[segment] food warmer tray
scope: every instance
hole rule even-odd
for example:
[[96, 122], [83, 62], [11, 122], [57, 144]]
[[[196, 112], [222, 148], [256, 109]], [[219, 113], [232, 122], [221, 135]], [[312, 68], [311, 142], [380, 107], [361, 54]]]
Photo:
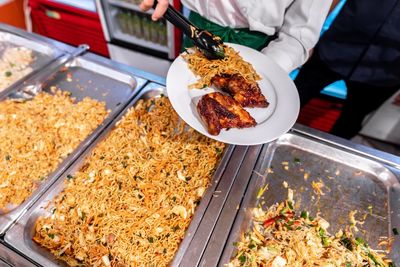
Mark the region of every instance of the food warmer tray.
[[[318, 212], [330, 223], [329, 232], [334, 233], [345, 226], [350, 226], [349, 214], [356, 210], [355, 219], [365, 223], [356, 225], [359, 231], [356, 235], [366, 240], [375, 249], [380, 237], [387, 237], [394, 238], [392, 248], [389, 256], [395, 263], [400, 264], [400, 236], [394, 234], [393, 228], [400, 229], [400, 168], [399, 159], [388, 154], [353, 144], [349, 141], [324, 134], [296, 124], [293, 130], [268, 145], [264, 145], [263, 149], [253, 170], [244, 170], [248, 164], [254, 164], [248, 161], [243, 163], [239, 174], [225, 204], [209, 242], [198, 266], [225, 266], [234, 256], [236, 251], [233, 243], [240, 240], [240, 235], [251, 228], [252, 222], [251, 210], [261, 204], [264, 208], [287, 199], [288, 193], [285, 182], [294, 192], [295, 211], [308, 210], [313, 217]], [[322, 189], [323, 195], [316, 195], [311, 183], [322, 181], [324, 185]], [[262, 198], [257, 199], [257, 194], [267, 183], [269, 189], [264, 193]], [[247, 179], [251, 175], [250, 183]]]
[[4, 261], [1, 259], [0, 260], [0, 267], [10, 267], [10, 265], [9, 265]]
[[33, 52], [34, 59], [30, 66], [32, 71], [24, 77], [15, 82], [7, 88], [0, 88], [0, 97], [6, 95], [14, 87], [21, 83], [27, 78], [33, 75], [38, 72], [44, 67], [48, 65], [51, 62], [65, 54], [65, 51], [60, 48], [67, 48], [60, 45], [58, 47], [55, 42], [49, 42], [44, 38], [42, 38], [34, 34], [30, 34], [26, 32], [17, 29], [0, 23], [0, 57], [6, 48], [15, 47], [23, 47], [31, 49]]
[[[64, 182], [68, 175], [73, 175], [83, 164], [86, 156], [95, 148], [97, 144], [103, 140], [127, 111], [141, 99], [147, 99], [166, 95], [166, 89], [160, 85], [155, 83], [151, 83], [146, 86], [124, 110], [99, 136], [89, 147], [63, 174], [51, 187], [7, 232], [4, 239], [6, 244], [33, 261], [38, 265], [48, 267], [66, 264], [56, 260], [50, 252], [36, 244], [32, 239], [34, 232], [35, 221], [42, 215], [49, 214], [45, 207], [64, 189]], [[232, 146], [227, 146], [224, 151], [222, 158], [212, 178], [210, 185], [206, 190], [199, 205], [196, 209], [195, 213], [176, 254], [171, 265], [178, 266], [190, 243], [197, 237], [197, 230], [202, 223], [203, 216], [210, 203], [213, 198], [218, 197], [224, 198], [229, 190], [215, 190], [222, 184], [230, 184], [244, 158], [248, 147]], [[10, 263], [13, 263], [11, 258]]]
[[[87, 54], [76, 58], [69, 62], [63, 67], [59, 71], [55, 71], [49, 80], [42, 81], [42, 89], [46, 92], [51, 92], [51, 87], [55, 86], [63, 91], [67, 91], [71, 93], [71, 97], [75, 98], [79, 101], [85, 97], [89, 97], [106, 103], [106, 109], [111, 111], [104, 121], [66, 158], [60, 164], [54, 172], [48, 175], [47, 179], [33, 192], [33, 194], [20, 205], [8, 212], [0, 211], [0, 234], [3, 234], [17, 218], [21, 216], [29, 207], [63, 172], [68, 167], [123, 109], [142, 87], [147, 82], [144, 79], [137, 77], [132, 73], [118, 70], [118, 64], [95, 55], [91, 54]], [[20, 88], [16, 88], [3, 98], [12, 98]]]
[[[14, 266], [17, 267], [34, 266], [34, 264], [27, 259], [17, 253], [8, 247], [4, 244], [0, 243], [0, 267], [10, 267]], [[10, 262], [14, 263], [12, 264], [12, 266]]]

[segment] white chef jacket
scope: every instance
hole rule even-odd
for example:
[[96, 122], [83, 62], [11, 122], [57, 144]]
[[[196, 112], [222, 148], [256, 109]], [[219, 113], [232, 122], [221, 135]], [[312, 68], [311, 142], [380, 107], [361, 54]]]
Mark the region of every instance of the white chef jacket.
[[209, 20], [222, 26], [228, 26], [232, 28], [249, 28], [250, 30], [262, 32], [268, 35], [273, 35], [277, 33], [277, 39], [273, 40], [262, 52], [272, 59], [288, 72], [292, 71], [303, 64], [307, 59], [309, 55], [309, 51], [314, 47], [318, 40], [322, 26], [325, 20], [331, 4], [333, 0], [182, 0], [182, 3], [188, 8], [198, 13]]

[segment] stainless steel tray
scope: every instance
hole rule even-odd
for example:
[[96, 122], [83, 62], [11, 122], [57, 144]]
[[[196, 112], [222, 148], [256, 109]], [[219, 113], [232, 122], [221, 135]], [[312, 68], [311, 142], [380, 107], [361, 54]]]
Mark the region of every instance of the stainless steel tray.
[[[68, 64], [68, 68], [55, 72], [51, 79], [42, 82], [43, 91], [47, 92], [51, 92], [51, 87], [56, 86], [61, 90], [70, 92], [72, 97], [81, 100], [85, 97], [89, 97], [106, 103], [106, 108], [110, 110], [111, 112], [101, 125], [90, 134], [58, 167], [53, 173], [49, 174], [48, 178], [39, 186], [29, 198], [19, 206], [7, 213], [0, 213], [0, 235], [4, 233], [9, 226], [20, 216], [24, 213], [29, 206], [37, 199], [88, 146], [123, 109], [141, 88], [142, 88], [146, 81], [137, 77], [133, 73], [123, 72], [119, 71], [111, 61], [90, 54], [84, 56], [78, 57]], [[18, 88], [8, 93], [10, 98]]]
[[[162, 94], [166, 94], [165, 88], [160, 85], [154, 83], [150, 83], [145, 87], [125, 109], [102, 133], [78, 159], [63, 174], [41, 198], [7, 231], [4, 239], [6, 243], [39, 265], [44, 266], [57, 266], [57, 264], [64, 265], [62, 262], [58, 261], [51, 255], [49, 251], [37, 245], [32, 239], [34, 232], [34, 225], [38, 217], [49, 213], [47, 206], [64, 188], [64, 182], [68, 174], [72, 174], [78, 170], [84, 162], [85, 157], [94, 149], [99, 142], [103, 140], [127, 111], [131, 107], [135, 105], [139, 99], [147, 99], [160, 96]], [[230, 173], [235, 171], [239, 167], [237, 162], [231, 163], [229, 158], [237, 157], [243, 159], [245, 150], [243, 147], [228, 146], [225, 150], [222, 158], [212, 178], [211, 184], [207, 189], [194, 215], [183, 240], [176, 254], [172, 265], [175, 266], [179, 265], [180, 259], [184, 255], [196, 232], [202, 220], [203, 215], [216, 191], [215, 190], [222, 180], [231, 179]]]
[[21, 267], [34, 266], [34, 264], [5, 245], [0, 243], [0, 267]]
[[[231, 209], [235, 212], [238, 208], [238, 204], [232, 204], [232, 197], [241, 197], [244, 193], [246, 187], [236, 180], [239, 178], [248, 182], [250, 177], [249, 173], [252, 171], [259, 154], [262, 147], [261, 145], [257, 146], [237, 146], [237, 149], [241, 149], [245, 152], [243, 156], [233, 156], [229, 164], [234, 167], [229, 168], [224, 175], [226, 178], [221, 180], [215, 192], [219, 194], [214, 194], [212, 199], [203, 216], [202, 221], [190, 245], [180, 261], [178, 266], [198, 266], [206, 249], [208, 244], [213, 237], [215, 232], [219, 233], [222, 230], [227, 229], [228, 225], [217, 224], [220, 217], [224, 215], [223, 208], [224, 210], [226, 205], [231, 205]], [[224, 217], [225, 220], [229, 221], [229, 218]], [[202, 265], [205, 266], [214, 266], [212, 265]]]
[[10, 267], [10, 265], [9, 265], [1, 259], [0, 260], [0, 267]]
[[13, 86], [15, 84], [22, 81], [26, 78], [31, 76], [40, 70], [54, 60], [64, 54], [64, 52], [51, 44], [46, 42], [32, 34], [24, 33], [20, 33], [19, 31], [15, 31], [9, 27], [0, 27], [0, 57], [6, 48], [17, 47], [23, 47], [31, 49], [33, 52], [34, 59], [30, 66], [32, 71], [24, 77], [16, 81], [7, 88], [0, 88], [0, 96], [6, 94]]
[[[332, 234], [350, 223], [349, 216], [351, 211], [357, 210], [356, 219], [361, 219], [366, 216], [364, 225], [356, 225], [360, 230], [358, 234], [362, 237], [373, 247], [377, 248], [379, 237], [383, 236], [396, 238], [390, 256], [395, 262], [400, 263], [400, 238], [391, 232], [394, 227], [400, 228], [400, 170], [334, 145], [293, 132], [284, 135], [276, 141], [264, 146], [257, 163], [251, 175], [251, 179], [248, 184], [245, 177], [237, 180], [242, 187], [247, 187], [243, 200], [241, 196], [233, 197], [231, 201], [227, 201], [214, 232], [201, 261], [199, 266], [223, 266], [228, 263], [235, 253], [233, 243], [238, 241], [242, 233], [250, 229], [252, 222], [251, 209], [260, 204], [266, 207], [286, 199], [288, 190], [283, 184], [284, 180], [294, 192], [295, 210], [307, 210], [314, 216], [318, 211], [331, 225], [328, 229]], [[310, 184], [314, 182], [322, 181], [325, 185], [321, 190], [325, 193], [318, 198]], [[264, 193], [264, 199], [257, 199], [257, 191], [266, 185], [270, 185], [268, 191]], [[239, 211], [232, 209], [232, 205], [240, 205]], [[269, 168], [272, 172], [266, 172]]]

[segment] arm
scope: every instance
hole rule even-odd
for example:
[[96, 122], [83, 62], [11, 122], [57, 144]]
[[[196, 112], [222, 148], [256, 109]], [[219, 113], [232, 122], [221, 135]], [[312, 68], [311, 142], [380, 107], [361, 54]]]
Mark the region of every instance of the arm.
[[322, 26], [325, 20], [332, 2], [332, 0], [295, 0], [286, 11], [282, 27], [278, 32], [278, 38], [271, 42], [267, 47], [263, 49], [263, 53], [267, 55], [282, 67], [285, 71], [290, 72], [304, 63], [307, 59], [309, 55], [309, 51], [313, 48], [318, 41]]

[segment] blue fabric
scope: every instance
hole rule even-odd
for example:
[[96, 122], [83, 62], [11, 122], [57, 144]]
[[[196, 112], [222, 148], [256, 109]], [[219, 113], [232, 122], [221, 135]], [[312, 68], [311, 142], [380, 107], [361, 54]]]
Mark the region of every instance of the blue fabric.
[[327, 18], [322, 28], [321, 35], [330, 28], [331, 25], [337, 16], [340, 12], [346, 2], [346, 0], [340, 0], [340, 1], [336, 6], [334, 10], [332, 10], [332, 11]]

